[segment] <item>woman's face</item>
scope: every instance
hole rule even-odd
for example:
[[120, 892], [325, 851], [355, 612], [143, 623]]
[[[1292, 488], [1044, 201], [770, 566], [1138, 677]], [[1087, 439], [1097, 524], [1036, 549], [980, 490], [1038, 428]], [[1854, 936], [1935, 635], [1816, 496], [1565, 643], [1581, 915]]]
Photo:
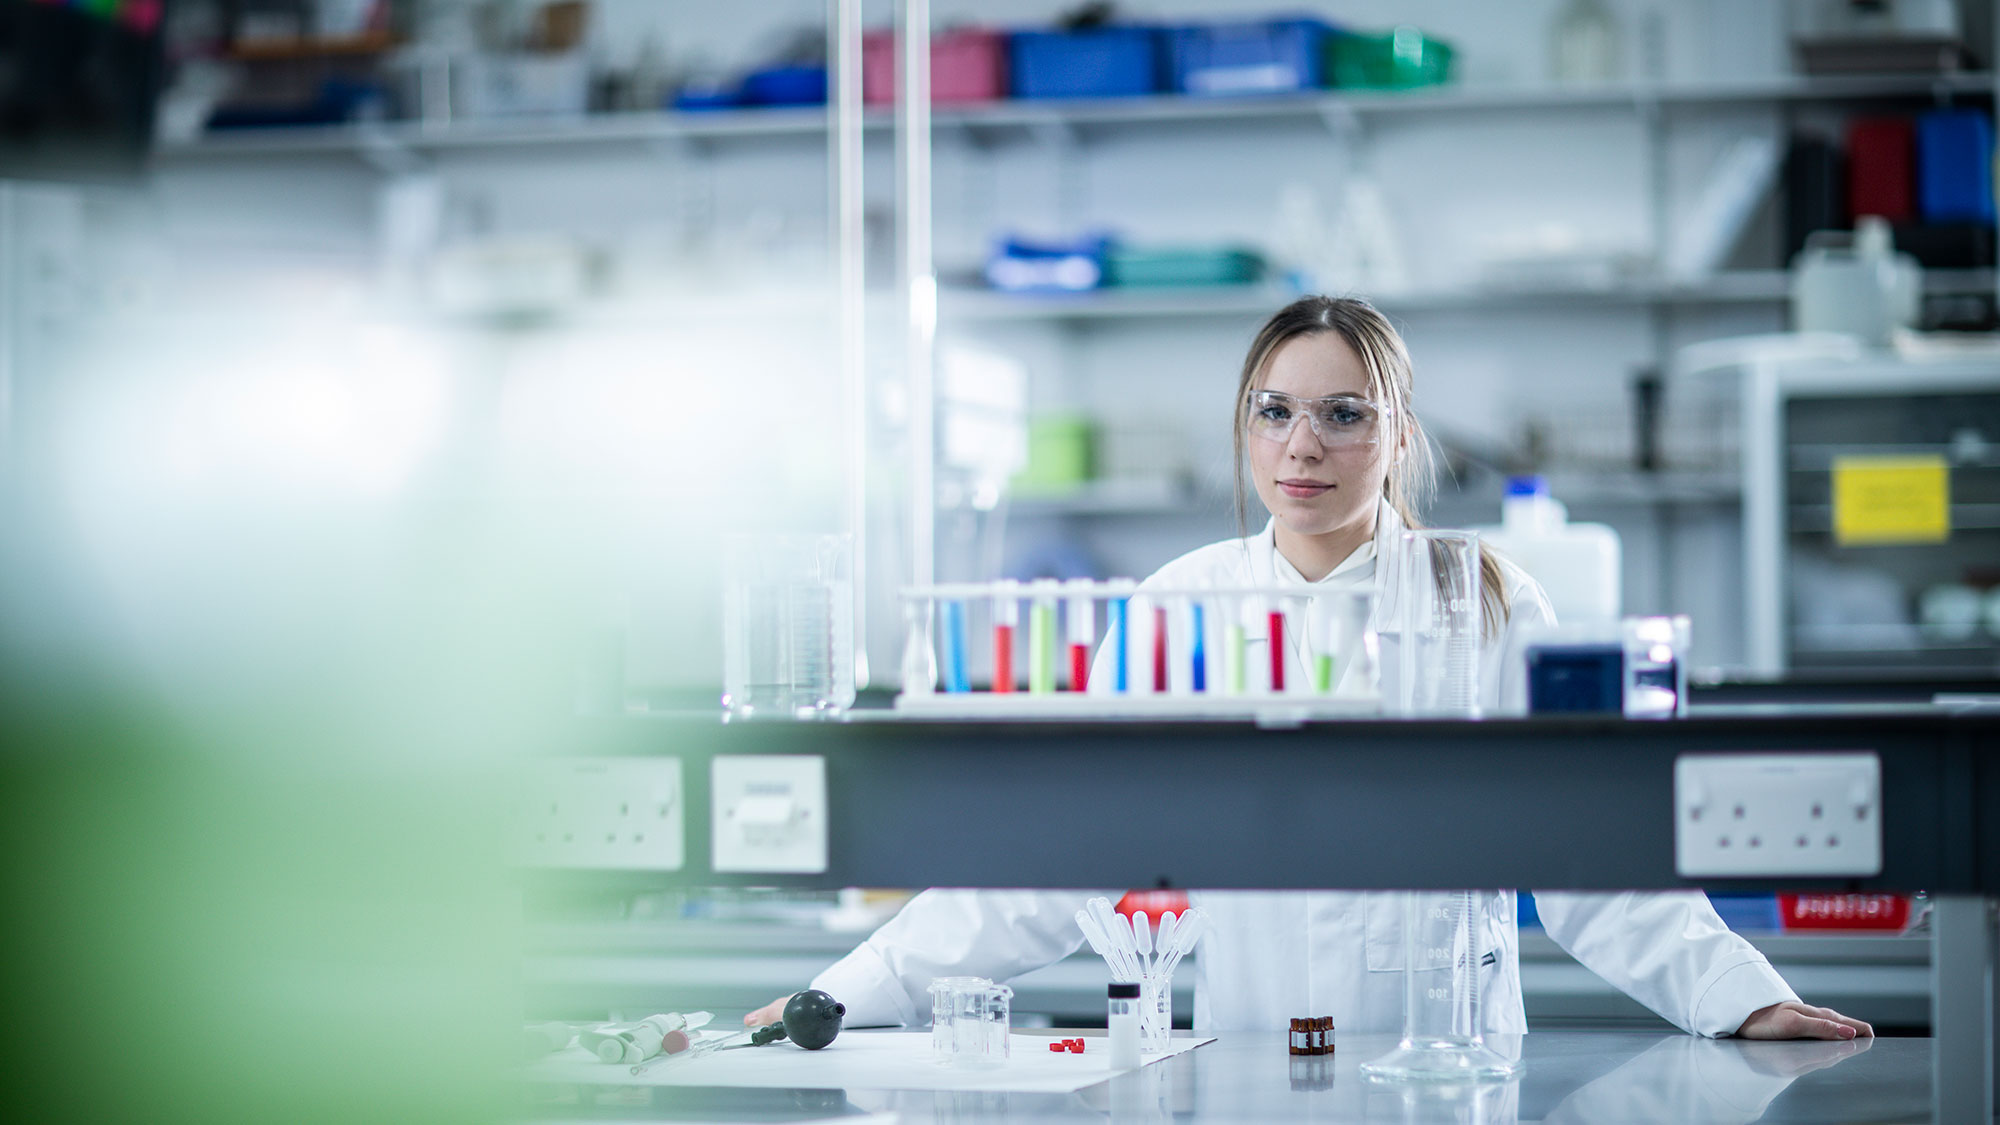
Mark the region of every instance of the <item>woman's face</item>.
[[[1282, 440], [1272, 440], [1270, 427], [1250, 418], [1244, 440], [1257, 494], [1282, 527], [1302, 537], [1339, 533], [1372, 534], [1375, 511], [1395, 446], [1395, 415], [1382, 415], [1373, 428], [1372, 440], [1356, 441], [1356, 433], [1336, 436], [1331, 425], [1319, 432], [1301, 416]], [[1252, 413], [1257, 410], [1254, 391], [1275, 391], [1302, 400], [1344, 396], [1371, 400], [1366, 369], [1357, 353], [1338, 332], [1323, 332], [1291, 338], [1274, 352], [1253, 392]], [[1284, 417], [1282, 407], [1271, 414]]]

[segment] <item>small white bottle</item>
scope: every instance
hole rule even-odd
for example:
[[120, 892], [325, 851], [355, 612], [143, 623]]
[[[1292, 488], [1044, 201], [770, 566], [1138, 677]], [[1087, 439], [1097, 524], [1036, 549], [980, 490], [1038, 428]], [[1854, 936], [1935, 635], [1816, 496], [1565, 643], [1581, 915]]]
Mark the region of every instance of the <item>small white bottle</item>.
[[1109, 1065], [1112, 1070], [1136, 1069], [1140, 1066], [1139, 1011], [1141, 988], [1138, 983], [1125, 982], [1108, 984], [1108, 1017]]

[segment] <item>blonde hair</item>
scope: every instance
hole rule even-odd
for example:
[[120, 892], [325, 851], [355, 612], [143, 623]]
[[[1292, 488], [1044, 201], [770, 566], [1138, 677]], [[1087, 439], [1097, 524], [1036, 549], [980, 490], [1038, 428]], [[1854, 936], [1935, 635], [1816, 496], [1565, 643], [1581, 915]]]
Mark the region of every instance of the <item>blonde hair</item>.
[[[1379, 311], [1363, 300], [1314, 295], [1296, 300], [1270, 317], [1252, 340], [1239, 376], [1232, 429], [1236, 513], [1240, 533], [1247, 535], [1246, 493], [1244, 477], [1245, 445], [1250, 397], [1275, 351], [1295, 338], [1335, 332], [1355, 351], [1367, 373], [1369, 397], [1387, 406], [1396, 438], [1392, 458], [1384, 481], [1383, 498], [1411, 530], [1425, 527], [1416, 514], [1435, 489], [1436, 465], [1432, 443], [1411, 408], [1414, 374], [1407, 348], [1399, 333]], [[1497, 557], [1482, 545], [1480, 567], [1484, 624], [1488, 634], [1496, 633], [1512, 611]]]

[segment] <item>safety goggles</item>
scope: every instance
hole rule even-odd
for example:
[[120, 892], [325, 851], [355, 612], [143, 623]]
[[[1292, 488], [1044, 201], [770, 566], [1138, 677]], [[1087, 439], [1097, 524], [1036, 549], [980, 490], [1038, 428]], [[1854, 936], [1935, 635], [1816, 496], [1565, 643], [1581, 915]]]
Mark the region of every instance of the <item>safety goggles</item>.
[[1321, 445], [1334, 448], [1374, 444], [1379, 441], [1382, 419], [1391, 412], [1388, 407], [1356, 396], [1338, 395], [1308, 399], [1268, 390], [1251, 392], [1247, 406], [1247, 430], [1255, 436], [1280, 443], [1289, 441], [1301, 417], [1307, 421]]

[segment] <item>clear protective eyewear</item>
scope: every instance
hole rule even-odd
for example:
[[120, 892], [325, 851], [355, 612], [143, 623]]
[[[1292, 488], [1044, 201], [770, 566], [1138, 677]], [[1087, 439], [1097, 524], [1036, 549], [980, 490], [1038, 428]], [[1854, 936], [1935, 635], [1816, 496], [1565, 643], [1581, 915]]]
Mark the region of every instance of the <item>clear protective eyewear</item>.
[[1280, 443], [1289, 441], [1300, 418], [1306, 418], [1321, 446], [1334, 448], [1375, 444], [1379, 439], [1381, 419], [1392, 411], [1388, 407], [1357, 396], [1337, 395], [1308, 399], [1268, 390], [1258, 390], [1251, 393], [1247, 407], [1247, 429], [1255, 436]]

